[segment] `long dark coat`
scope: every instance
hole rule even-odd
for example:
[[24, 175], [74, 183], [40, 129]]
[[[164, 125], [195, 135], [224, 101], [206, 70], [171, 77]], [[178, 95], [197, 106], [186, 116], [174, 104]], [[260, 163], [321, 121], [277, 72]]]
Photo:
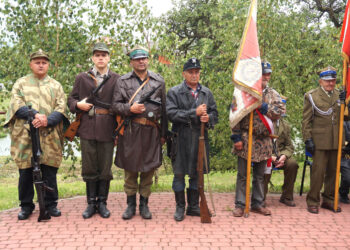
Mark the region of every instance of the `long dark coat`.
[[[88, 140], [95, 140], [103, 142], [109, 142], [113, 141], [113, 133], [116, 127], [115, 115], [112, 114], [88, 116], [88, 112], [84, 112], [78, 109], [76, 105], [81, 100], [89, 96], [96, 87], [94, 79], [86, 72], [84, 72], [77, 75], [73, 89], [68, 98], [68, 107], [72, 113], [78, 113], [83, 112], [80, 125], [77, 134], [80, 138]], [[111, 104], [114, 90], [117, 80], [121, 76], [109, 70], [108, 75], [111, 76], [104, 85], [101, 89], [98, 94], [98, 100], [105, 103]], [[91, 73], [93, 71], [88, 71]], [[98, 108], [97, 106], [94, 108]]]
[[117, 86], [114, 91], [113, 97], [112, 108], [113, 112], [124, 117], [133, 116], [133, 118], [146, 118], [150, 120], [160, 122], [160, 127], [158, 128], [148, 125], [142, 125], [131, 121], [129, 125], [124, 128], [124, 135], [119, 135], [118, 140], [116, 157], [114, 162], [117, 167], [133, 172], [146, 172], [159, 167], [162, 163], [162, 152], [161, 137], [165, 138], [168, 124], [166, 115], [165, 106], [166, 99], [164, 79], [158, 74], [148, 71], [149, 81], [136, 96], [132, 102], [138, 101], [140, 97], [146, 94], [153, 89], [161, 85], [161, 86], [151, 97], [151, 99], [160, 102], [160, 106], [148, 102], [144, 104], [146, 109], [145, 113], [139, 114], [133, 114], [129, 111], [131, 106], [128, 102], [136, 91], [140, 86], [138, 81], [134, 72], [129, 72], [118, 79]]
[[[200, 118], [196, 114], [196, 108], [202, 104], [207, 104], [207, 112], [209, 116], [209, 121], [206, 127], [207, 128], [213, 128], [218, 121], [218, 114], [216, 104], [213, 96], [210, 90], [206, 86], [201, 86], [201, 90], [199, 92], [197, 102], [192, 95], [190, 89], [184, 81], [183, 83], [170, 89], [167, 94], [167, 102], [166, 106], [168, 119], [172, 122], [172, 131], [177, 133], [176, 142], [176, 158], [172, 163], [174, 174], [183, 175], [187, 174], [192, 177], [196, 176], [197, 170], [198, 144], [200, 133]], [[209, 167], [209, 151], [208, 132], [206, 128], [205, 132], [205, 139], [206, 151]]]

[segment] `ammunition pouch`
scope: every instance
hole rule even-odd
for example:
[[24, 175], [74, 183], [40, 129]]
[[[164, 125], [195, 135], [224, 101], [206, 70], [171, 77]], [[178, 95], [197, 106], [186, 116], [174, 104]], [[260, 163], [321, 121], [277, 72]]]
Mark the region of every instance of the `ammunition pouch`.
[[166, 141], [167, 145], [167, 155], [171, 160], [172, 162], [175, 161], [176, 156], [177, 152], [177, 133], [173, 131], [167, 131]]

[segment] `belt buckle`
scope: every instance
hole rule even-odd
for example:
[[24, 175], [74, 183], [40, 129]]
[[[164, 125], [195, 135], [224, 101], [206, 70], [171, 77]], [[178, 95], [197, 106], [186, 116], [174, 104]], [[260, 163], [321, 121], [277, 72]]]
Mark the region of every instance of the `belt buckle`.
[[147, 119], [143, 118], [141, 118], [141, 124], [143, 125], [147, 125]]

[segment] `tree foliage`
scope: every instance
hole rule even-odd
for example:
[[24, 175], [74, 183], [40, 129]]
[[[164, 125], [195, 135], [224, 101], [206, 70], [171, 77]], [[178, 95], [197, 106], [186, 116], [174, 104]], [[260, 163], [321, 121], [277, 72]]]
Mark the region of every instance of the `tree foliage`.
[[[160, 48], [164, 54], [168, 55], [174, 63], [175, 69], [170, 70], [172, 75], [177, 71], [176, 75], [180, 76], [181, 66], [186, 59], [192, 56], [201, 58], [203, 67], [201, 77], [202, 83], [210, 88], [213, 92], [218, 106], [220, 119], [219, 123], [210, 135], [211, 156], [214, 168], [223, 170], [232, 168], [235, 164], [230, 151], [232, 146], [228, 121], [228, 107], [232, 101], [233, 85], [231, 81], [233, 68], [246, 19], [249, 2], [236, 0], [224, 0], [220, 1], [210, 0], [205, 1], [199, 0], [189, 0], [185, 1], [178, 1], [174, 10], [168, 13], [163, 20], [167, 27]], [[288, 97], [288, 120], [291, 124], [298, 152], [302, 152], [303, 145], [300, 141], [303, 100], [304, 93], [318, 85], [316, 71], [330, 64], [341, 70], [340, 44], [338, 42], [339, 29], [329, 25], [322, 27], [310, 25], [308, 12], [294, 10], [295, 1], [282, 1], [267, 0], [260, 2], [258, 10], [258, 27], [261, 56], [271, 62], [273, 69], [272, 79], [270, 85], [283, 95]], [[210, 20], [211, 29], [205, 25], [199, 26], [197, 22], [190, 21], [200, 19], [204, 12], [207, 16], [206, 20]], [[172, 79], [171, 86], [179, 83], [182, 77]], [[209, 12], [206, 8], [206, 4], [212, 7]]]
[[[51, 75], [61, 82], [67, 95], [70, 91], [77, 73], [87, 70], [90, 66], [91, 47], [98, 40], [107, 39], [112, 49], [110, 68], [122, 75], [130, 70], [128, 59], [124, 52], [137, 43], [142, 44], [150, 49], [152, 55], [156, 54], [166, 58], [171, 64], [164, 64], [157, 60], [151, 60], [151, 70], [158, 72], [164, 77], [168, 89], [180, 83], [183, 63], [189, 58], [194, 56], [202, 60], [201, 83], [212, 90], [217, 103], [220, 118], [215, 130], [210, 133], [211, 166], [218, 170], [234, 169], [235, 161], [231, 153], [230, 129], [228, 121], [229, 109], [233, 94], [232, 73], [243, 31], [250, 1], [232, 0], [175, 0], [173, 9], [160, 18], [153, 18], [146, 6], [145, 1], [137, 2], [126, 0], [92, 0], [87, 2], [82, 0], [37, 0], [21, 1], [4, 0], [4, 6], [1, 10], [6, 22], [6, 28], [0, 35], [0, 53], [5, 60], [0, 65], [0, 80], [5, 81], [10, 89], [13, 82], [28, 72], [28, 56], [34, 50], [41, 48], [49, 52], [52, 59]], [[273, 70], [271, 86], [288, 98], [288, 120], [292, 126], [297, 149], [301, 152], [303, 145], [300, 140], [303, 99], [304, 93], [318, 85], [316, 72], [321, 68], [330, 65], [340, 69], [338, 75], [341, 75], [342, 62], [338, 40], [340, 29], [338, 25], [327, 22], [317, 23], [314, 18], [319, 17], [315, 8], [317, 0], [259, 0], [258, 13], [258, 31], [261, 56], [271, 62]], [[321, 3], [329, 3], [340, 23], [342, 18], [341, 6], [345, 4], [344, 0], [328, 0]], [[300, 1], [310, 4], [296, 8]]]
[[343, 19], [346, 2], [348, 0], [300, 0], [297, 2], [301, 3], [305, 3], [304, 8], [307, 10], [305, 11], [311, 13], [315, 16], [313, 18], [315, 22], [320, 22], [325, 19], [327, 19], [337, 28], [342, 26]]

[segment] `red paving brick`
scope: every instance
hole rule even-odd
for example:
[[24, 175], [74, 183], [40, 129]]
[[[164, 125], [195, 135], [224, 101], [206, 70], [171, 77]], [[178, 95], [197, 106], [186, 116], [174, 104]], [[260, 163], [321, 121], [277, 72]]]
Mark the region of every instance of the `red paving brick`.
[[[81, 215], [86, 205], [86, 197], [77, 197], [69, 199], [60, 200], [58, 206], [62, 212], [62, 216], [46, 222], [37, 223], [38, 208], [27, 221], [17, 221], [18, 208], [0, 212], [0, 249], [43, 249], [47, 250], [56, 249], [72, 250], [87, 249], [100, 250], [117, 249], [125, 250], [172, 249], [221, 249], [346, 249], [350, 249], [350, 205], [341, 204], [343, 212], [337, 214], [327, 210], [321, 209], [318, 215], [311, 214], [306, 211], [305, 197], [295, 196], [297, 207], [287, 207], [278, 202], [279, 195], [269, 195], [267, 201], [273, 216], [264, 216], [252, 213], [248, 218], [234, 218], [231, 213], [234, 206], [234, 195], [230, 193], [215, 193], [214, 198], [216, 209], [216, 217], [212, 217], [212, 224], [201, 224], [198, 217], [187, 217], [181, 222], [175, 222], [173, 216], [175, 205], [173, 193], [155, 193], [151, 195], [149, 205], [153, 215], [153, 220], [144, 220], [137, 214], [133, 219], [126, 221], [122, 220], [121, 216], [126, 206], [126, 198], [124, 193], [111, 193], [108, 206], [112, 214], [110, 218], [104, 219], [97, 215], [90, 219], [84, 220]], [[210, 208], [211, 206], [209, 196], [207, 196]]]

